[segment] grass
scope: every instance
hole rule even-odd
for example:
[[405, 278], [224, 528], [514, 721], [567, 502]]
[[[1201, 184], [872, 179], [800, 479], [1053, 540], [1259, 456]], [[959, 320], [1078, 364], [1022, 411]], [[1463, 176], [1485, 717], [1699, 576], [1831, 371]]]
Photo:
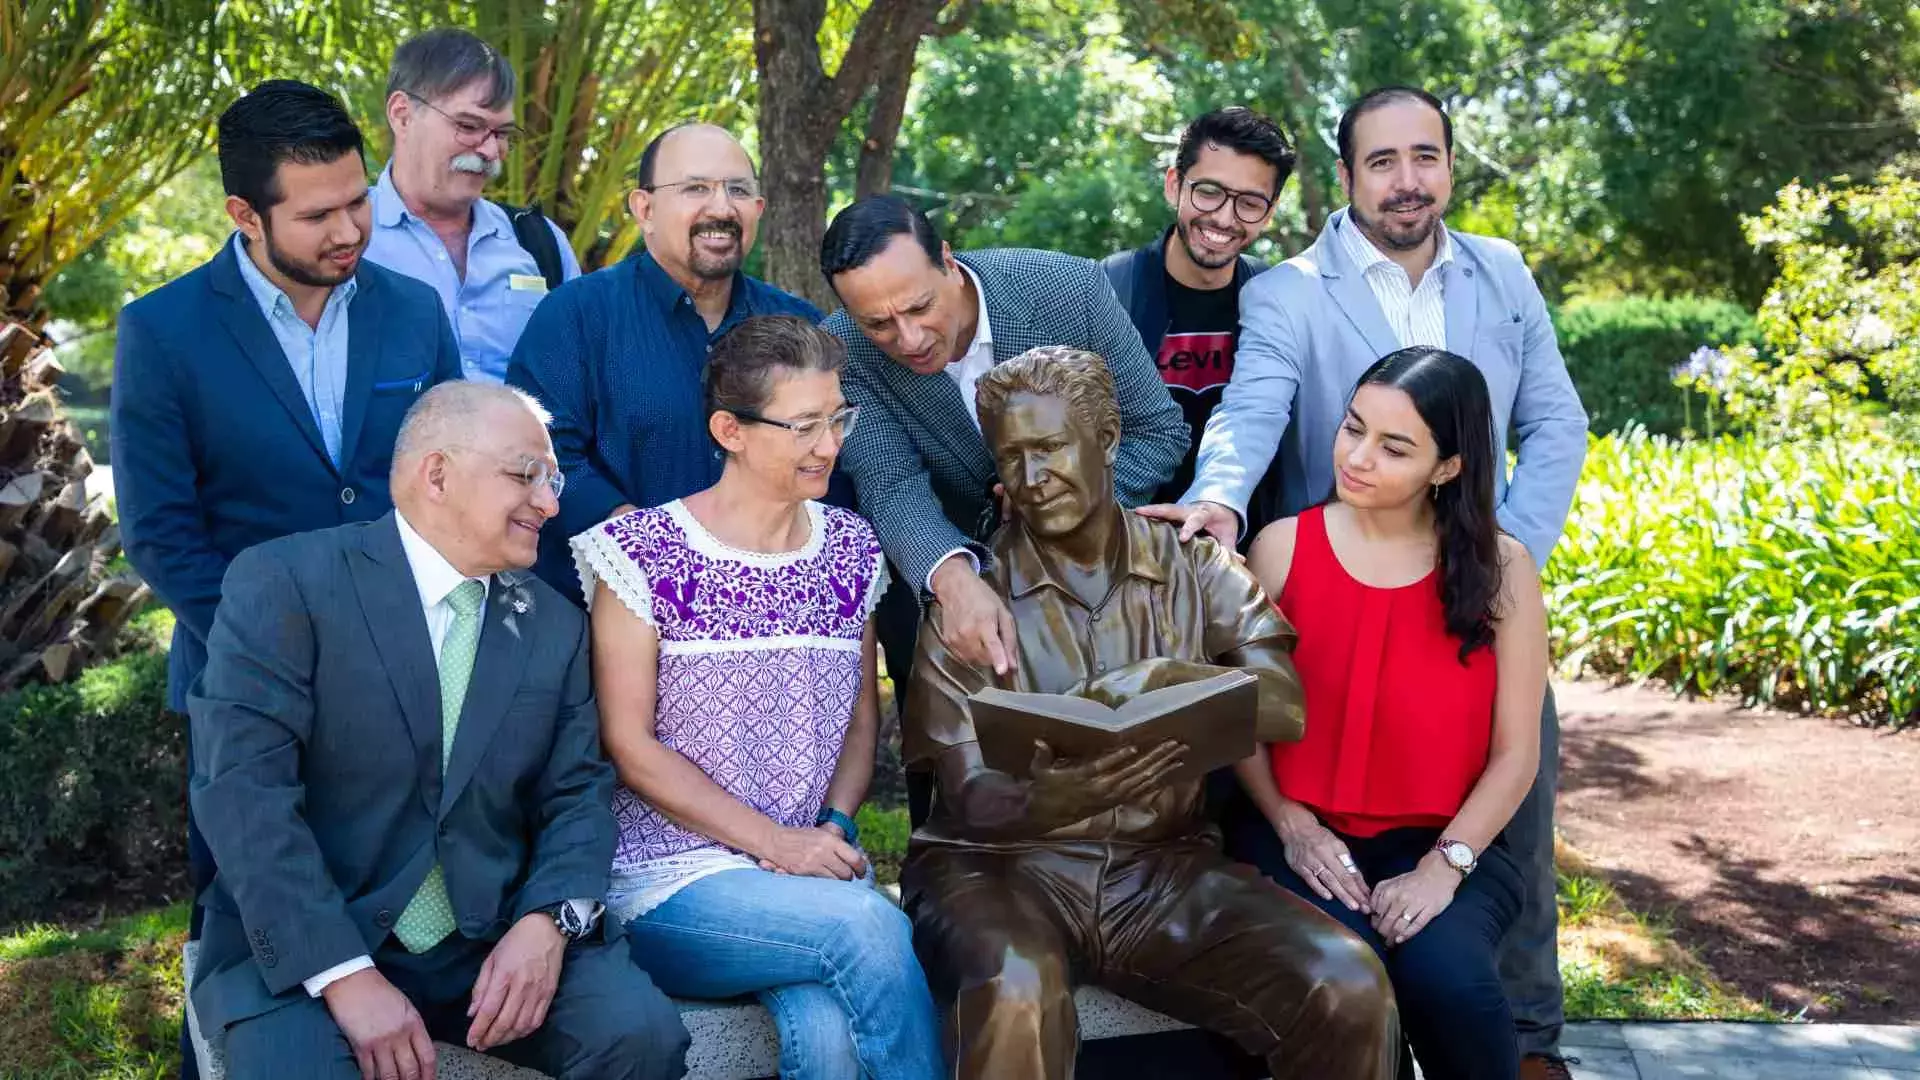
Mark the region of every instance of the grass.
[[187, 929], [188, 907], [183, 903], [76, 931], [46, 926], [30, 926], [0, 938], [0, 1079], [77, 1080], [156, 1080], [176, 1074], [183, 989], [180, 956]]
[[1563, 844], [1556, 849], [1560, 917], [1559, 960], [1564, 989], [1564, 1009], [1567, 1020], [1748, 1020], [1780, 1022], [1789, 1018], [1785, 1014], [1727, 988], [1685, 947], [1676, 941], [1666, 923], [1631, 911], [1608, 883], [1577, 854]]

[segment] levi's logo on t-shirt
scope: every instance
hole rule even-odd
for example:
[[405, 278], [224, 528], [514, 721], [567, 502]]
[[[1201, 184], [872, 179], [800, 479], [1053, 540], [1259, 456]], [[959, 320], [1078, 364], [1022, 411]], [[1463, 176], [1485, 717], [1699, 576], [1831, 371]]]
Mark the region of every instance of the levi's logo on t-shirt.
[[1231, 331], [1218, 332], [1168, 333], [1163, 340], [1155, 362], [1167, 386], [1184, 388], [1197, 393], [1223, 385], [1230, 379], [1233, 367], [1235, 334]]

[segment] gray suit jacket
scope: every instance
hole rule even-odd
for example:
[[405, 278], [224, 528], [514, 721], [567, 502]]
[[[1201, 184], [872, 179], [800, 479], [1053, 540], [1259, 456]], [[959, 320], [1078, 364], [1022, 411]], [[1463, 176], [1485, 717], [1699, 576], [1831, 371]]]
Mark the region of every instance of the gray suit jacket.
[[[1329, 497], [1333, 483], [1332, 446], [1355, 382], [1374, 361], [1400, 347], [1369, 286], [1347, 255], [1337, 230], [1350, 227], [1345, 209], [1335, 213], [1309, 249], [1249, 282], [1240, 295], [1241, 327], [1234, 374], [1206, 427], [1198, 453], [1194, 483], [1182, 501], [1210, 500], [1231, 507], [1244, 517], [1248, 498], [1278, 451], [1281, 465], [1281, 514], [1290, 516]], [[1565, 524], [1587, 446], [1587, 418], [1561, 356], [1544, 300], [1517, 248], [1507, 241], [1450, 231], [1455, 258], [1442, 270], [1447, 349], [1472, 361], [1484, 374], [1490, 392], [1498, 457], [1496, 497], [1499, 522], [1543, 567]], [[1519, 432], [1518, 459], [1510, 479], [1504, 466], [1509, 425]]]
[[[823, 326], [848, 346], [843, 392], [863, 413], [839, 460], [857, 488], [861, 512], [871, 521], [887, 555], [916, 593], [923, 593], [927, 576], [944, 554], [965, 546], [986, 566], [992, 558], [984, 543], [998, 523], [992, 493], [997, 471], [953, 379], [946, 374], [920, 375], [889, 359], [858, 330], [843, 308], [829, 317]], [[1191, 442], [1191, 432], [1099, 265], [1079, 257], [1026, 249], [991, 249], [956, 256], [979, 278], [991, 324], [996, 365], [1043, 344], [1073, 346], [1102, 355], [1113, 375], [1124, 432], [1115, 467], [1115, 494], [1128, 507], [1145, 502], [1171, 477]]]
[[220, 870], [204, 899], [208, 909], [192, 993], [199, 1019], [213, 1031], [301, 998], [303, 980], [379, 947], [437, 859], [463, 935], [491, 942], [529, 911], [572, 898], [603, 898], [616, 839], [613, 771], [600, 754], [584, 614], [529, 574], [498, 574], [490, 587], [474, 669], [444, 779], [439, 679], [423, 611], [394, 517], [291, 536], [252, 547], [233, 560], [210, 637], [208, 663], [190, 696], [194, 759], [190, 800]]

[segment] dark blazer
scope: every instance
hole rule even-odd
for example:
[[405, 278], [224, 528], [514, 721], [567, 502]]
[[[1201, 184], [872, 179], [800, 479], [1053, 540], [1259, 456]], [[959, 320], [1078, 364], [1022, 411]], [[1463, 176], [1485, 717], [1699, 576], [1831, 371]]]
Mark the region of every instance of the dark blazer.
[[[998, 523], [992, 496], [997, 471], [953, 378], [946, 374], [920, 375], [888, 358], [860, 332], [842, 308], [823, 324], [848, 346], [842, 388], [849, 402], [862, 408], [860, 420], [842, 450], [841, 465], [853, 479], [862, 513], [870, 519], [889, 558], [915, 593], [923, 593], [927, 575], [944, 554], [964, 545], [986, 565], [992, 560], [984, 542]], [[979, 278], [991, 326], [996, 365], [1038, 346], [1063, 344], [1101, 354], [1113, 376], [1124, 431], [1115, 467], [1116, 496], [1127, 507], [1143, 503], [1170, 477], [1191, 443], [1189, 428], [1098, 265], [1080, 257], [1027, 249], [996, 249], [961, 254], [956, 257]]]
[[433, 288], [362, 260], [348, 311], [349, 356], [338, 468], [327, 458], [322, 437], [287, 357], [239, 271], [237, 250], [230, 242], [206, 264], [124, 307], [119, 316], [110, 427], [113, 470], [124, 547], [131, 564], [177, 616], [169, 663], [169, 707], [185, 712], [187, 689], [205, 662], [206, 643], [228, 563], [246, 547], [286, 534], [379, 517], [391, 509], [388, 476], [395, 439], [405, 411], [428, 386], [460, 375], [460, 356], [447, 318]]
[[[1107, 256], [1100, 263], [1122, 306], [1126, 309], [1150, 357], [1158, 355], [1170, 321], [1165, 282], [1165, 245], [1171, 241], [1175, 229], [1169, 227], [1158, 239], [1146, 245]], [[1265, 265], [1244, 254], [1236, 259], [1232, 287], [1237, 289], [1266, 269]]]
[[473, 673], [443, 780], [439, 682], [425, 617], [393, 515], [378, 520], [281, 538], [248, 550], [233, 561], [209, 642], [209, 662], [190, 699], [194, 760], [191, 802], [220, 870], [206, 897], [207, 914], [192, 992], [198, 1017], [213, 1030], [304, 997], [302, 981], [357, 956], [374, 954], [438, 859], [461, 934], [491, 943], [529, 911], [569, 899], [605, 897], [616, 837], [613, 772], [600, 753], [584, 614], [529, 573], [496, 574], [489, 591]]

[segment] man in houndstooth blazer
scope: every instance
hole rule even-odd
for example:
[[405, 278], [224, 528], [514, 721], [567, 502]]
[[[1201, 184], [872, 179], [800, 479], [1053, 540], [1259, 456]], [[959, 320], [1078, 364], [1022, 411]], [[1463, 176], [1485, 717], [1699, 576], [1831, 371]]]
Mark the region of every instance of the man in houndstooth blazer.
[[[1114, 469], [1116, 496], [1125, 507], [1143, 504], [1172, 474], [1189, 447], [1191, 432], [1099, 266], [1085, 259], [1037, 250], [993, 249], [954, 256], [922, 214], [894, 195], [862, 198], [835, 217], [822, 243], [822, 269], [843, 304], [823, 325], [848, 347], [842, 392], [862, 413], [839, 458], [909, 595], [941, 601], [950, 648], [967, 660], [1004, 671], [1013, 663], [1009, 612], [977, 574], [991, 558], [985, 543], [999, 523], [996, 469], [981, 436], [973, 405], [973, 383], [987, 370], [1036, 346], [1064, 344], [1103, 356], [1114, 378], [1124, 428]], [[891, 672], [904, 677], [919, 604], [880, 617]]]

